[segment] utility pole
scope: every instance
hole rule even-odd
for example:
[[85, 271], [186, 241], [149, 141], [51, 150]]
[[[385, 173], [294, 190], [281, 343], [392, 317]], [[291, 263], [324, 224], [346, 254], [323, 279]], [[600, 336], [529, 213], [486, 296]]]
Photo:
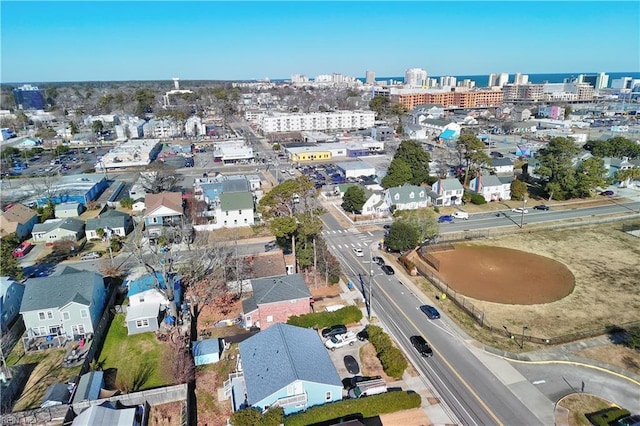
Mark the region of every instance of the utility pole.
[[523, 199], [523, 205], [522, 209], [521, 214], [520, 228], [522, 229], [523, 227], [523, 223], [525, 211], [525, 208], [527, 201], [526, 199]]
[[372, 278], [373, 274], [372, 263], [372, 255], [371, 248], [369, 248], [370, 257], [369, 270], [369, 281], [368, 285], [369, 289], [369, 299], [368, 320], [371, 321], [372, 301]]

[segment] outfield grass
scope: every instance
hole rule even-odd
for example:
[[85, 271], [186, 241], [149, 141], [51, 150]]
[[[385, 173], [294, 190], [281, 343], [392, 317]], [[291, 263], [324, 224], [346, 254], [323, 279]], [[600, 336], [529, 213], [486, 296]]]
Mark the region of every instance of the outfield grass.
[[154, 388], [173, 384], [173, 379], [171, 374], [170, 353], [171, 347], [166, 343], [158, 341], [154, 333], [149, 332], [136, 335], [128, 336], [124, 314], [117, 314], [113, 320], [106, 338], [99, 360], [103, 365], [104, 370], [111, 368], [117, 369], [116, 385], [123, 391], [130, 392]]

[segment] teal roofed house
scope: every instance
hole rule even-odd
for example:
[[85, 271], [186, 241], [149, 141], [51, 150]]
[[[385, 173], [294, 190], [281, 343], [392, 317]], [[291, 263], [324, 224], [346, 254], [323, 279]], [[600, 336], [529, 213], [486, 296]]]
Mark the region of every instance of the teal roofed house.
[[429, 202], [428, 192], [428, 188], [409, 184], [404, 184], [404, 185], [392, 188], [388, 188], [385, 192], [384, 203], [389, 206], [395, 206], [395, 210], [414, 210], [420, 208], [427, 207]]
[[249, 407], [265, 410], [270, 407], [283, 407], [285, 415], [304, 410], [313, 406], [342, 400], [342, 383], [334, 365], [316, 330], [297, 327], [285, 324], [276, 324], [266, 330], [262, 331], [239, 344], [240, 354], [241, 376], [230, 379], [233, 411]]

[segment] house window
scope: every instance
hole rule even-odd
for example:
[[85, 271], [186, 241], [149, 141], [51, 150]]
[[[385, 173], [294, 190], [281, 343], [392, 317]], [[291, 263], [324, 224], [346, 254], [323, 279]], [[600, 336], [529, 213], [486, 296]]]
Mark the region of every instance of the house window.
[[139, 302], [142, 303], [144, 303], [145, 299], [144, 300], [144, 296], [140, 296], [139, 298]]
[[83, 324], [78, 324], [80, 325], [73, 325], [72, 327], [72, 331], [73, 335], [81, 335], [85, 334], [85, 328]]
[[267, 321], [268, 323], [273, 322], [273, 316], [269, 315], [268, 317], [267, 315]]
[[332, 397], [332, 395], [330, 391], [327, 391], [325, 395], [325, 401], [331, 401]]
[[88, 316], [88, 311], [86, 309], [82, 309], [80, 312], [81, 316], [81, 318], [87, 318]]
[[424, 197], [424, 193], [422, 190], [419, 195], [421, 198]]
[[136, 320], [136, 327], [139, 328], [148, 327], [149, 325], [149, 320], [147, 319]]
[[394, 198], [395, 200], [399, 200], [399, 194], [395, 194]]
[[237, 225], [237, 219], [234, 219], [234, 225]]
[[63, 320], [68, 321], [66, 320], [70, 320], [70, 316], [69, 312], [63, 312]]
[[238, 214], [241, 215], [242, 215], [242, 210], [238, 210]]
[[412, 191], [409, 196], [410, 199], [413, 199], [414, 198], [414, 194]]
[[45, 320], [46, 316], [45, 317], [45, 312], [39, 312], [38, 314], [39, 320]]
[[247, 218], [245, 218], [244, 221], [245, 225], [248, 221]]
[[226, 213], [226, 217], [227, 215], [228, 217], [229, 213], [228, 211], [224, 212]]
[[53, 319], [53, 313], [51, 311], [47, 311], [47, 319]]

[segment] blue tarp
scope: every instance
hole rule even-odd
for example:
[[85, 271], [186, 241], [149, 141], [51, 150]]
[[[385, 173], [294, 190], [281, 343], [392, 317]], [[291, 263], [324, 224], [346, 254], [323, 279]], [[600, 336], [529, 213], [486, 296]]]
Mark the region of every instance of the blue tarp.
[[[128, 297], [130, 297], [148, 290], [156, 288], [156, 281], [150, 273], [134, 281], [128, 281]], [[174, 293], [174, 300], [177, 307], [180, 307], [182, 300], [182, 290], [180, 278], [175, 274], [169, 274], [168, 279], [173, 283]], [[156, 276], [158, 279], [160, 289], [166, 289], [166, 284], [162, 275], [160, 272], [156, 272]]]

